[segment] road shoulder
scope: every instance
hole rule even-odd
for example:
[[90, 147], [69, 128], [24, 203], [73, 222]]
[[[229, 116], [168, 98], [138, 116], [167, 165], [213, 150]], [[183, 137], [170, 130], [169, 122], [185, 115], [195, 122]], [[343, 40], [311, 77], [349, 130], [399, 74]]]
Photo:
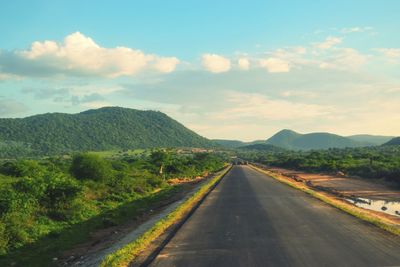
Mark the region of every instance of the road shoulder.
[[334, 195], [330, 194], [326, 192], [317, 191], [311, 188], [304, 183], [295, 180], [285, 176], [269, 171], [266, 167], [258, 166], [251, 164], [249, 166], [256, 170], [269, 176], [280, 182], [302, 191], [332, 206], [339, 209], [364, 221], [368, 222], [385, 230], [391, 233], [396, 235], [400, 235], [400, 219], [393, 216], [389, 216], [385, 214], [380, 213], [364, 209], [357, 207], [341, 199]]

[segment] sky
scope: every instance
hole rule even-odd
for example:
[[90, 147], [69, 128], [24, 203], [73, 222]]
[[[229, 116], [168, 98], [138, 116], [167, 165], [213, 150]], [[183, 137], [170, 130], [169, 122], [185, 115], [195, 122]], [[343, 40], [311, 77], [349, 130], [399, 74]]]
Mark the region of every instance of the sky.
[[282, 129], [291, 129], [302, 133], [313, 132], [329, 132], [345, 135], [361, 134], [400, 135], [400, 0], [349, 0], [235, 1], [120, 1], [77, 1], [1, 0], [0, 7], [0, 117], [23, 117], [50, 112], [74, 113], [106, 106], [119, 106], [136, 109], [161, 111], [198, 133], [208, 138], [231, 139], [247, 141], [265, 139]]

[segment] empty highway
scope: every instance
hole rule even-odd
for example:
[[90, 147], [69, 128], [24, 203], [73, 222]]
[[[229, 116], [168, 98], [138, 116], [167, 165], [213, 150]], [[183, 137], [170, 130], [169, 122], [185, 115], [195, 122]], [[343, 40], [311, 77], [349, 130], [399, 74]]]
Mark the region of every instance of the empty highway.
[[338, 210], [302, 192], [280, 183], [265, 175], [246, 166], [234, 166], [194, 213], [179, 230], [150, 265], [155, 266], [227, 266], [352, 266], [400, 266], [400, 238]]

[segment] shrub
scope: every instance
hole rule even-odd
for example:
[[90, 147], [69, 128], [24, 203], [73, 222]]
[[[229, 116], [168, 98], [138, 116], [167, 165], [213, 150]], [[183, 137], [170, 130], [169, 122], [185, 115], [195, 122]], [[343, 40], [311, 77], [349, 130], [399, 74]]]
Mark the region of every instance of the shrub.
[[49, 216], [54, 219], [61, 220], [66, 220], [68, 216], [65, 214], [72, 208], [71, 203], [78, 195], [82, 190], [82, 186], [75, 180], [62, 174], [57, 174], [53, 173], [46, 176], [44, 180], [43, 180], [46, 185], [44, 193], [40, 200], [40, 204], [44, 207], [47, 208]]
[[33, 177], [35, 176], [39, 176], [43, 174], [45, 170], [46, 169], [37, 162], [38, 161], [28, 160], [22, 160], [20, 161], [10, 161], [3, 163], [0, 167], [0, 172], [5, 175], [17, 177], [29, 176]]
[[4, 223], [0, 221], [0, 255], [2, 255], [6, 254], [9, 242], [9, 239], [7, 234], [6, 233], [6, 227]]
[[78, 179], [89, 179], [98, 181], [103, 180], [111, 174], [111, 168], [108, 162], [99, 156], [97, 155], [86, 153], [82, 153], [84, 154], [79, 154], [74, 156], [72, 162], [70, 170], [72, 174]]

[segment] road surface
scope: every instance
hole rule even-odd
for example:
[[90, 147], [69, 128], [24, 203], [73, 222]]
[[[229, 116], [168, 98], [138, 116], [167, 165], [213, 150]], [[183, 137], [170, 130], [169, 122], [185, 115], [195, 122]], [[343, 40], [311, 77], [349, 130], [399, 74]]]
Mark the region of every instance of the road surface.
[[400, 238], [342, 212], [322, 202], [246, 166], [234, 166], [201, 205], [157, 256], [150, 266], [227, 266], [351, 266], [400, 266]]

